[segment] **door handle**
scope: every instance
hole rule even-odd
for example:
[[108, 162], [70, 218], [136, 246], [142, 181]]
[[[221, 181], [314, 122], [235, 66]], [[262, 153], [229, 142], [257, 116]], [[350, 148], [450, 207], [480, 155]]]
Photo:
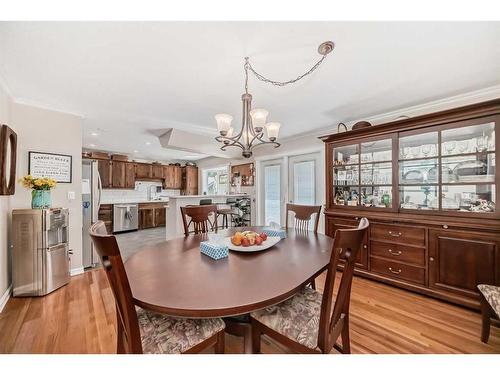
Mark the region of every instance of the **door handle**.
[[400, 232], [399, 232], [388, 231], [388, 234], [394, 237], [399, 237], [403, 234]]
[[396, 256], [398, 256], [402, 254], [402, 252], [400, 251], [395, 251], [391, 249], [388, 249], [388, 251], [391, 255]]
[[393, 267], [389, 267], [389, 271], [392, 273], [396, 274], [400, 274], [402, 271], [403, 270], [399, 269], [396, 271], [391, 268]]

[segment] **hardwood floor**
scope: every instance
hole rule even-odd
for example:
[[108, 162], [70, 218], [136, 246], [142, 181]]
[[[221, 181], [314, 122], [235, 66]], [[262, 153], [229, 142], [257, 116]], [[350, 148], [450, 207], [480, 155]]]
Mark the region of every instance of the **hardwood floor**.
[[[353, 283], [351, 305], [351, 348], [353, 353], [500, 353], [500, 329], [492, 326], [489, 344], [483, 344], [480, 340], [480, 313], [372, 281], [356, 277]], [[0, 353], [115, 353], [115, 310], [110, 288], [102, 270], [94, 270], [72, 278], [70, 284], [45, 297], [37, 298], [11, 298], [0, 316]], [[241, 353], [243, 349], [241, 338], [226, 335], [226, 353]], [[262, 342], [262, 352], [267, 353], [284, 353], [288, 351], [265, 336]], [[318, 290], [325, 281], [321, 276], [317, 282]]]

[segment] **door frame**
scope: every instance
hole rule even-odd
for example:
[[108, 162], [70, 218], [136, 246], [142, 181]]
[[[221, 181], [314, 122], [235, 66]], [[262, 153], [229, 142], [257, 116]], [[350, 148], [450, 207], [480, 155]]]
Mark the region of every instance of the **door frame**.
[[281, 158], [271, 159], [267, 160], [258, 162], [258, 187], [257, 191], [259, 211], [258, 216], [258, 221], [261, 225], [265, 225], [265, 177], [264, 175], [265, 167], [279, 165], [280, 167], [280, 222], [284, 224], [284, 210], [287, 194], [287, 187], [284, 181], [287, 181], [288, 177], [286, 169], [288, 156]]

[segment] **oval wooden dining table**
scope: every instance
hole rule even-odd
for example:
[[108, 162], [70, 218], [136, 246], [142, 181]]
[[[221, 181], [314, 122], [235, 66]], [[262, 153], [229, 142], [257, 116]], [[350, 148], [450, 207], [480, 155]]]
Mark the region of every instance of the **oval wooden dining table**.
[[[199, 249], [200, 242], [207, 239], [207, 235], [194, 235], [165, 241], [138, 251], [125, 262], [125, 266], [135, 304], [141, 307], [174, 316], [195, 318], [218, 317], [226, 317], [249, 313], [285, 300], [300, 290], [301, 287], [324, 271], [329, 263], [333, 239], [324, 235], [311, 232], [300, 232], [288, 228], [287, 237], [268, 249], [260, 252], [246, 253], [230, 251], [227, 258], [215, 260], [201, 253]], [[228, 236], [243, 228], [231, 228], [218, 233]], [[246, 228], [260, 233], [263, 227]]]

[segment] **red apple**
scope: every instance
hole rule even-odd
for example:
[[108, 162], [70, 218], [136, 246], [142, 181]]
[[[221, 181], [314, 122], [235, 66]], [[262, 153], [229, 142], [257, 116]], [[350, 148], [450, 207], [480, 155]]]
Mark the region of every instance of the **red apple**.
[[258, 236], [258, 237], [255, 238], [255, 245], [261, 245], [263, 241], [263, 239], [262, 238]]
[[262, 240], [262, 241], [266, 241], [267, 239], [267, 235], [266, 233], [262, 233], [261, 232], [260, 237]]
[[248, 247], [250, 244], [249, 240], [246, 238], [242, 238], [241, 242], [241, 246], [246, 247]]

